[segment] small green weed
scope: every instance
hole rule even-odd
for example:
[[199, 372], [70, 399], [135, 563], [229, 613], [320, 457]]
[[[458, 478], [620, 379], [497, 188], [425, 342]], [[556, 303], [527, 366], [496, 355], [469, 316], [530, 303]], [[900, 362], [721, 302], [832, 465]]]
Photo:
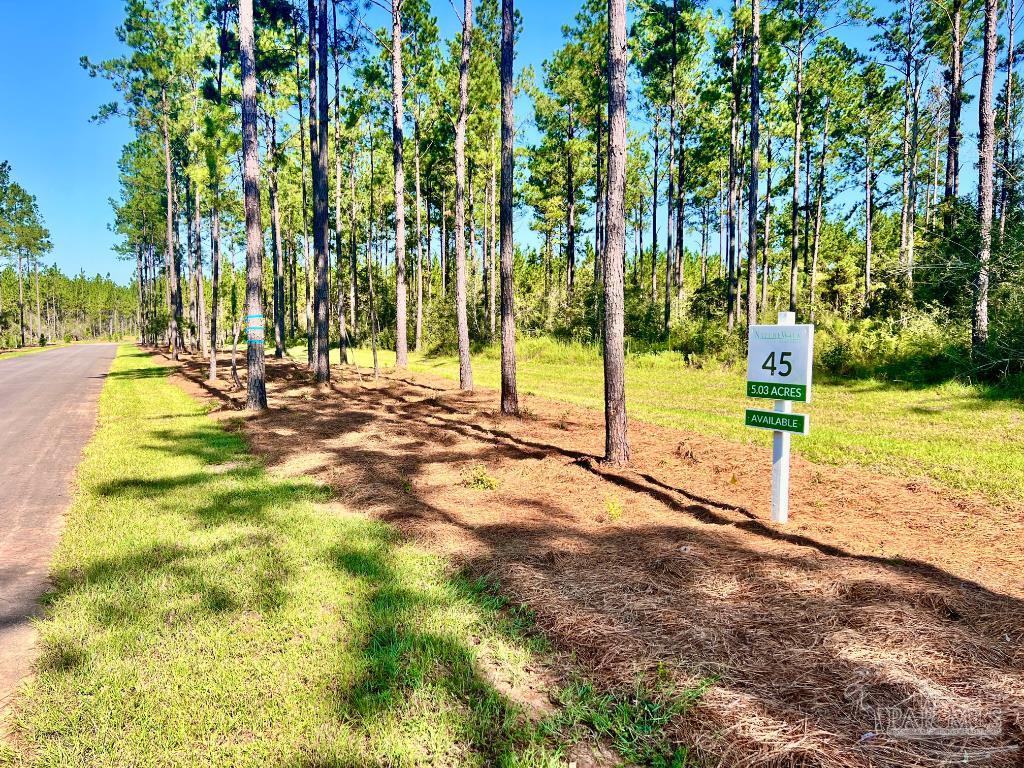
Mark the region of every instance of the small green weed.
[[624, 511], [624, 507], [622, 503], [617, 497], [611, 496], [605, 496], [605, 510], [608, 520], [612, 522], [617, 522], [622, 518]]
[[499, 481], [488, 473], [485, 465], [475, 465], [464, 474], [463, 483], [466, 487], [483, 491], [491, 491], [496, 490], [499, 486]]

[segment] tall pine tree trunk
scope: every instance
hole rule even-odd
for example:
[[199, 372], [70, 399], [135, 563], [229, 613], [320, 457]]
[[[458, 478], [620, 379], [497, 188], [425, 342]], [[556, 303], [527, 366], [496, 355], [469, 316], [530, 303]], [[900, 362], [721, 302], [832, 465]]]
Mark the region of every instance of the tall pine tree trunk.
[[169, 326], [168, 331], [170, 351], [172, 359], [177, 360], [183, 347], [181, 334], [180, 287], [176, 255], [174, 216], [174, 189], [168, 113], [170, 109], [165, 92], [162, 96], [163, 112], [161, 125], [164, 148], [166, 195], [167, 204], [166, 215], [166, 252], [167, 294], [169, 313]]
[[568, 296], [570, 301], [574, 290], [575, 280], [576, 248], [576, 197], [574, 155], [572, 149], [572, 144], [574, 140], [574, 124], [572, 104], [568, 105], [568, 120], [566, 156], [566, 226], [567, 246], [566, 251], [567, 279], [566, 284]]
[[19, 299], [18, 303], [19, 309], [19, 324], [20, 342], [19, 346], [23, 348], [26, 346], [25, 329], [25, 309], [24, 286], [24, 253], [19, 249], [17, 262], [18, 266], [18, 277]]
[[[299, 118], [298, 130], [300, 141], [300, 165], [302, 218], [305, 278], [305, 329], [307, 341], [307, 365], [312, 367], [314, 362], [314, 352], [310, 284], [311, 258], [308, 231], [308, 210], [306, 176], [306, 154], [303, 92], [300, 65], [300, 55], [298, 49], [299, 35], [297, 27], [294, 32], [296, 41], [296, 83]], [[311, 110], [310, 123], [314, 123], [312, 115], [314, 94], [310, 94], [310, 104]], [[310, 39], [308, 58], [313, 61], [312, 43]], [[297, 282], [297, 265], [293, 264], [295, 275], [293, 279]], [[294, 287], [295, 300], [297, 304], [297, 283]], [[310, 126], [311, 133], [316, 129]], [[293, 320], [293, 334], [295, 324]]]
[[207, 353], [207, 338], [205, 333], [206, 321], [205, 284], [203, 274], [201, 217], [200, 194], [200, 189], [197, 184], [195, 192], [195, 209], [193, 213], [193, 224], [195, 232], [195, 272], [194, 277], [196, 295], [195, 299], [197, 312], [197, 333], [200, 339], [200, 352], [204, 358]]
[[676, 254], [674, 260], [675, 271], [674, 280], [676, 288], [676, 305], [677, 317], [681, 317], [685, 298], [685, 174], [686, 162], [684, 133], [680, 125], [679, 136], [679, 151], [677, 163], [678, 172], [677, 183], [676, 226], [676, 235], [675, 240]]
[[356, 176], [357, 170], [356, 141], [352, 140], [350, 158], [350, 232], [349, 255], [349, 320], [355, 334], [356, 332], [358, 318], [357, 307], [357, 274], [358, 268], [357, 235], [358, 229]]
[[800, 164], [802, 147], [803, 67], [804, 39], [805, 29], [802, 22], [804, 5], [803, 0], [798, 0], [798, 16], [801, 20], [801, 26], [797, 44], [795, 75], [793, 154], [793, 181], [791, 209], [789, 311], [796, 312], [798, 293], [798, 271], [799, 233], [798, 229]]
[[[328, 174], [327, 170], [329, 121], [328, 106], [328, 41], [327, 0], [319, 0], [318, 6], [314, 6], [314, 0], [309, 0], [310, 22], [310, 121], [311, 165], [313, 173], [314, 213], [315, 288], [314, 299], [315, 321], [315, 378], [319, 384], [330, 380], [329, 351], [330, 304], [328, 269], [329, 218], [328, 213]], [[316, 97], [315, 115], [313, 110], [314, 93]]]
[[983, 61], [979, 100], [979, 171], [978, 202], [979, 236], [978, 271], [974, 284], [974, 308], [972, 328], [972, 352], [977, 356], [988, 340], [988, 302], [993, 210], [993, 174], [995, 119], [993, 105], [993, 95], [997, 48], [998, 0], [985, 0], [985, 13], [983, 39]]
[[422, 212], [420, 138], [419, 101], [417, 97], [416, 118], [414, 130], [415, 136], [415, 177], [416, 233], [416, 292], [415, 349], [418, 352], [422, 351], [423, 323], [423, 239]]
[[1007, 34], [1008, 32], [1004, 110], [1004, 120], [1001, 147], [999, 206], [999, 239], [1001, 245], [1004, 238], [1009, 200], [1009, 185], [1011, 157], [1010, 147], [1015, 133], [1013, 117], [1013, 94], [1012, 87], [1015, 57], [1014, 43], [1015, 23], [1015, 2], [1009, 2], [1008, 7]]
[[625, 245], [626, 134], [626, 75], [627, 71], [626, 0], [608, 0], [609, 41], [608, 46], [608, 100], [609, 130], [607, 183], [608, 187], [604, 280], [604, 335], [605, 429], [605, 461], [614, 465], [625, 465], [629, 460], [625, 387], [624, 334], [624, 290], [623, 257]]
[[501, 170], [500, 213], [501, 355], [501, 411], [507, 415], [519, 415], [516, 366], [513, 268], [513, 209], [514, 153], [514, 101], [513, 80], [515, 19], [513, 0], [502, 0], [502, 26], [500, 71], [501, 91]]
[[488, 270], [490, 275], [489, 308], [489, 325], [490, 339], [494, 338], [496, 327], [496, 292], [497, 282], [495, 278], [496, 271], [495, 254], [497, 238], [496, 227], [497, 192], [497, 170], [494, 161], [494, 133], [491, 132], [491, 152], [490, 207], [490, 220], [488, 248], [489, 252], [489, 266]]
[[823, 220], [823, 210], [825, 186], [826, 160], [829, 142], [829, 131], [831, 103], [830, 99], [826, 99], [822, 141], [817, 178], [816, 191], [816, 207], [814, 221], [813, 243], [811, 263], [809, 304], [811, 322], [814, 321], [816, 304], [817, 274], [821, 231]]
[[730, 121], [728, 213], [727, 325], [730, 331], [734, 328], [737, 321], [738, 287], [737, 275], [739, 254], [737, 245], [738, 233], [737, 211], [738, 205], [737, 177], [739, 172], [739, 136], [738, 119], [740, 96], [740, 86], [738, 72], [738, 61], [739, 45], [737, 21], [738, 0], [734, 0], [731, 52], [731, 72], [730, 83], [732, 94], [730, 105]]
[[954, 223], [954, 207], [958, 192], [960, 157], [960, 120], [963, 97], [963, 50], [964, 46], [962, 20], [963, 0], [953, 0], [950, 15], [951, 32], [949, 68], [947, 74], [949, 108], [948, 115], [946, 174], [945, 172], [943, 233], [947, 239], [951, 236]]
[[466, 136], [468, 116], [469, 60], [472, 34], [472, 0], [464, 0], [464, 4], [459, 73], [459, 108], [456, 126], [455, 151], [456, 180], [455, 197], [456, 287], [456, 304], [460, 373], [460, 387], [464, 390], [473, 390], [473, 382], [470, 356], [467, 305], [466, 246]]
[[210, 341], [209, 381], [214, 382], [217, 378], [218, 326], [220, 307], [220, 214], [217, 187], [213, 193], [213, 202], [211, 214], [211, 294]]
[[652, 192], [651, 212], [652, 216], [651, 275], [651, 305], [657, 305], [657, 271], [658, 233], [657, 220], [659, 200], [659, 175], [660, 157], [659, 132], [660, 112], [656, 111], [654, 121], [654, 158]]
[[242, 103], [241, 108], [244, 167], [243, 178], [244, 204], [247, 240], [246, 279], [246, 311], [249, 330], [247, 350], [248, 389], [247, 396], [247, 408], [256, 411], [267, 409], [265, 377], [262, 283], [263, 239], [260, 210], [258, 145], [254, 27], [252, 0], [239, 0], [239, 35], [242, 82]]
[[747, 210], [748, 218], [747, 300], [747, 322], [749, 339], [749, 330], [757, 321], [757, 233], [760, 132], [760, 0], [752, 0], [751, 8], [752, 28], [751, 42], [750, 129], [750, 167]]
[[342, 212], [342, 112], [340, 66], [339, 33], [337, 19], [337, 2], [332, 2], [332, 17], [334, 33], [334, 44], [332, 48], [335, 85], [335, 119], [334, 142], [335, 168], [335, 248], [337, 277], [336, 281], [337, 291], [337, 312], [339, 332], [339, 360], [342, 365], [348, 364], [347, 352], [350, 340], [346, 320], [345, 295], [347, 291], [345, 277], [346, 258], [343, 245]]
[[406, 260], [404, 149], [404, 116], [403, 93], [401, 0], [391, 0], [392, 28], [391, 51], [392, 77], [392, 146], [394, 177], [395, 217], [396, 312], [396, 366], [405, 369], [408, 364]]
[[873, 228], [873, 172], [870, 139], [865, 142], [865, 254], [864, 281], [864, 307], [866, 312], [870, 309], [872, 284]]
[[268, 194], [271, 219], [271, 236], [273, 264], [273, 323], [275, 348], [274, 357], [280, 359], [284, 357], [284, 278], [283, 246], [280, 225], [280, 209], [278, 195], [277, 170], [278, 152], [276, 118], [270, 113], [267, 121], [268, 167]]

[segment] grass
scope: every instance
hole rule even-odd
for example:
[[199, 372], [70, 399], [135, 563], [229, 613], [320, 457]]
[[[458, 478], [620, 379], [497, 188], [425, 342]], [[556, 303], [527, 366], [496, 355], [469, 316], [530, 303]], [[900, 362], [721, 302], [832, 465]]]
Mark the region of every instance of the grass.
[[484, 659], [506, 679], [521, 679], [544, 646], [522, 634], [526, 619], [478, 583], [451, 574], [444, 561], [401, 541], [392, 528], [329, 505], [327, 490], [309, 481], [274, 478], [248, 453], [241, 437], [208, 419], [203, 406], [166, 381], [166, 371], [129, 346], [123, 346], [100, 397], [99, 427], [79, 469], [79, 485], [53, 566], [54, 585], [46, 600], [48, 616], [42, 623], [37, 674], [19, 693], [15, 712], [16, 736], [25, 753], [0, 749], [0, 763], [12, 766], [243, 765], [308, 766], [549, 766], [560, 760], [559, 724], [532, 722], [479, 673]]
[[679, 768], [699, 764], [692, 761], [688, 748], [670, 745], [665, 739], [664, 730], [674, 718], [686, 712], [696, 703], [713, 681], [709, 679], [692, 689], [678, 690], [663, 682], [654, 689], [638, 684], [634, 689], [612, 693], [598, 691], [586, 680], [572, 680], [561, 693], [559, 702], [562, 709], [556, 721], [558, 727], [569, 730], [583, 728], [593, 731], [609, 743], [622, 758], [631, 764], [654, 766], [658, 768]]
[[[842, 380], [833, 378], [816, 381], [812, 405], [796, 405], [795, 410], [811, 414], [811, 435], [793, 439], [794, 450], [811, 461], [837, 465], [856, 465], [911, 479], [927, 478], [957, 490], [981, 493], [994, 501], [1024, 501], [1024, 415], [1020, 401], [1000, 392], [953, 381], [934, 386], [914, 387], [873, 379]], [[744, 407], [764, 407], [767, 401], [746, 400], [744, 393], [744, 370], [719, 366], [700, 368], [687, 366], [677, 354], [630, 355], [627, 360], [627, 395], [631, 418], [743, 442], [769, 443], [770, 435], [743, 426]], [[598, 410], [602, 407], [603, 371], [598, 351], [592, 347], [556, 343], [548, 339], [522, 339], [518, 346], [519, 391]], [[497, 348], [491, 346], [473, 358], [475, 384], [485, 387], [500, 387], [500, 361]], [[410, 368], [458, 380], [458, 366], [455, 357], [410, 355]], [[372, 365], [369, 349], [359, 349], [354, 352], [360, 365]], [[381, 364], [393, 365], [394, 354], [381, 350]], [[288, 350], [294, 356], [304, 360], [305, 350], [301, 347]]]

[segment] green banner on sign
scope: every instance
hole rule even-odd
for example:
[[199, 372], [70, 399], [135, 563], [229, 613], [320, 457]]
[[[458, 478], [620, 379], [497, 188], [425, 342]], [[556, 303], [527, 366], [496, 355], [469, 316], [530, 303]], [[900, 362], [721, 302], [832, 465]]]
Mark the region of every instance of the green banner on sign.
[[789, 414], [772, 411], [766, 411], [747, 409], [745, 419], [746, 426], [776, 431], [782, 431], [805, 435], [809, 428], [809, 417], [804, 414]]
[[807, 402], [807, 386], [800, 384], [785, 384], [747, 381], [747, 397], [777, 400], [785, 400], [799, 402]]

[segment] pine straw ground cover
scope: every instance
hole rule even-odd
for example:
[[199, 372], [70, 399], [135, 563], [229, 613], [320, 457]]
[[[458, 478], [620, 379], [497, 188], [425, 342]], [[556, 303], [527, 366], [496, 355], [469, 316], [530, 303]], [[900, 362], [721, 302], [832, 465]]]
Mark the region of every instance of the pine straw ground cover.
[[[243, 422], [245, 439], [276, 475], [312, 478], [333, 488], [344, 507], [395, 524], [413, 541], [500, 582], [502, 594], [529, 607], [554, 648], [610, 692], [666, 684], [697, 699], [662, 723], [667, 740], [725, 766], [1020, 766], [1024, 694], [1024, 511], [869, 472], [793, 463], [791, 525], [783, 529], [766, 520], [767, 450], [633, 422], [633, 468], [613, 471], [594, 460], [602, 442], [600, 414], [527, 397], [525, 419], [501, 418], [494, 392], [461, 393], [440, 378], [391, 374], [376, 382], [364, 371], [334, 369], [334, 384], [316, 389], [305, 369], [291, 362], [269, 361], [270, 412]], [[229, 393], [226, 379], [203, 387], [231, 414], [241, 393]], [[186, 361], [185, 370], [197, 382], [204, 376], [201, 364]]]

